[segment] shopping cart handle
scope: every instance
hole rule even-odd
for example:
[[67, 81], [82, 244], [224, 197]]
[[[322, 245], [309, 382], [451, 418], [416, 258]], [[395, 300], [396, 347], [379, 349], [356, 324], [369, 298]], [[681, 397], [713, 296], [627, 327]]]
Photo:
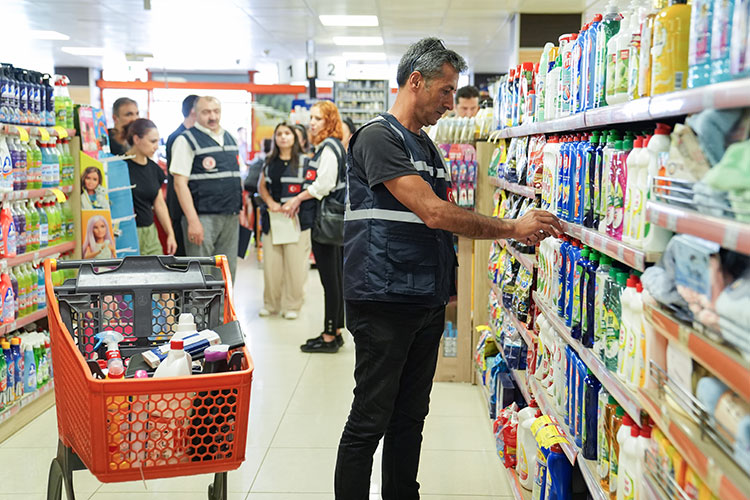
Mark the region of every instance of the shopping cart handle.
[[[83, 265], [94, 264], [98, 267], [116, 267], [122, 264], [123, 259], [108, 259], [94, 260], [90, 259], [88, 260], [56, 260], [55, 265], [56, 269], [78, 269]], [[164, 265], [186, 265], [194, 262], [203, 266], [217, 266], [217, 261], [216, 257], [178, 257], [166, 255], [157, 257]]]

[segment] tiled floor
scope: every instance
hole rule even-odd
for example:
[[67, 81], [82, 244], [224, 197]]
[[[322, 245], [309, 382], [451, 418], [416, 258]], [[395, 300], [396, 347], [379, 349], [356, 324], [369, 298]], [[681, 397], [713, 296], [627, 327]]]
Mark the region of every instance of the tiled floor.
[[[333, 473], [337, 444], [352, 400], [354, 355], [351, 336], [341, 352], [334, 355], [310, 355], [301, 353], [298, 346], [305, 339], [318, 333], [322, 320], [322, 290], [316, 271], [311, 271], [307, 286], [307, 301], [298, 320], [290, 321], [278, 318], [262, 319], [257, 316], [262, 296], [262, 274], [254, 262], [240, 263], [235, 299], [238, 314], [243, 323], [255, 365], [246, 460], [240, 469], [229, 474], [229, 500], [321, 500], [333, 498]], [[427, 419], [419, 477], [423, 499], [430, 500], [508, 499], [512, 497], [494, 450], [494, 443], [479, 389], [467, 384], [438, 383], [434, 386], [430, 414]], [[0, 446], [0, 464], [3, 481], [0, 499], [40, 500], [45, 498], [48, 467], [56, 449], [57, 429], [54, 407], [32, 422]], [[76, 498], [98, 500], [197, 500], [207, 498], [207, 487], [213, 476], [192, 476], [142, 482], [102, 484], [87, 471], [74, 472]], [[373, 499], [379, 498], [380, 484], [379, 455], [377, 455], [371, 490]]]

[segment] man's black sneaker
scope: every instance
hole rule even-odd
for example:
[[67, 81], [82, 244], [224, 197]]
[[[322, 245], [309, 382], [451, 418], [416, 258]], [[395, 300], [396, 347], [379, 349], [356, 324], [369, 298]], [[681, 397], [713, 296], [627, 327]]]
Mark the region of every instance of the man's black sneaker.
[[302, 352], [309, 353], [334, 353], [338, 352], [339, 348], [337, 341], [326, 342], [321, 338], [309, 344], [305, 344], [301, 346]]
[[[307, 339], [305, 345], [309, 346], [311, 344], [323, 341], [323, 335], [322, 333], [318, 336], [313, 338]], [[335, 342], [337, 343], [338, 347], [342, 347], [343, 346], [345, 342], [344, 343], [343, 335], [336, 335], [335, 338]]]

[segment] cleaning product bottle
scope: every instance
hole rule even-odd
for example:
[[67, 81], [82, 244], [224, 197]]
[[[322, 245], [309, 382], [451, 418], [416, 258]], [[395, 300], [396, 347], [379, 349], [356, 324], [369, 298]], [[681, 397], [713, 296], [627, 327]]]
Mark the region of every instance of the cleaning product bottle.
[[558, 209], [557, 213], [558, 217], [564, 220], [568, 220], [569, 216], [570, 196], [570, 150], [572, 143], [570, 136], [563, 136], [563, 143], [560, 148], [561, 162], [558, 184], [559, 189], [558, 194]]
[[621, 18], [616, 0], [609, 0], [606, 9], [606, 13], [603, 17], [597, 33], [596, 47], [597, 51], [595, 62], [595, 72], [594, 107], [600, 107], [606, 105], [607, 87], [608, 78], [614, 84], [614, 75], [608, 76], [609, 63], [608, 54], [608, 48], [610, 40], [619, 32]]
[[165, 360], [158, 365], [154, 374], [154, 378], [168, 377], [187, 376], [191, 375], [192, 371], [192, 361], [189, 354], [185, 353], [183, 349], [183, 340], [170, 340], [170, 349]]
[[16, 400], [20, 399], [24, 393], [24, 355], [21, 349], [21, 339], [17, 337], [11, 338], [11, 350], [13, 355], [15, 375], [14, 384], [14, 388]]
[[24, 393], [29, 394], [35, 391], [37, 387], [37, 379], [35, 358], [32, 346], [27, 343], [22, 343], [21, 349], [23, 350], [24, 362], [23, 378], [24, 382]]
[[639, 84], [640, 71], [639, 66], [640, 62], [641, 40], [641, 35], [644, 29], [643, 25], [649, 12], [646, 4], [648, 0], [642, 0], [637, 3], [636, 12], [633, 17], [632, 33], [629, 45], [629, 63], [628, 88], [627, 92], [628, 100], [633, 100], [639, 98], [638, 82]]
[[559, 91], [559, 117], [568, 116], [571, 112], [572, 69], [572, 52], [574, 44], [578, 37], [578, 34], [567, 34], [559, 37], [560, 47], [560, 52], [562, 55], [562, 67], [560, 76]]
[[17, 235], [12, 213], [8, 204], [5, 204], [0, 212], [0, 225], [2, 228], [2, 256], [6, 258], [16, 256], [17, 252], [16, 241], [17, 243]]
[[536, 466], [535, 469], [535, 478], [532, 487], [532, 500], [546, 500], [547, 478], [547, 459], [551, 449], [541, 446], [537, 440]]
[[0, 354], [0, 411], [3, 410], [13, 402], [8, 399], [8, 368], [6, 364], [5, 357], [4, 355]]
[[750, 3], [746, 0], [735, 0], [735, 4], [730, 53], [730, 70], [734, 78], [750, 75]]
[[4, 340], [1, 344], [3, 354], [3, 358], [5, 363], [6, 369], [5, 392], [5, 400], [7, 405], [12, 404], [15, 400], [15, 364], [10, 342]]
[[612, 97], [608, 97], [607, 102], [610, 105], [628, 101], [628, 87], [630, 71], [629, 65], [630, 49], [634, 27], [634, 21], [637, 22], [637, 2], [633, 0], [621, 21], [620, 30], [617, 35], [616, 51], [614, 93]]
[[545, 118], [549, 120], [559, 117], [558, 113], [560, 96], [559, 91], [562, 66], [562, 55], [558, 49], [555, 53], [556, 57], [551, 62], [551, 66], [546, 83], [545, 100], [546, 100], [545, 109]]
[[617, 367], [621, 314], [621, 296], [626, 280], [625, 274], [618, 272], [617, 268], [611, 267], [609, 274], [609, 278], [608, 295], [605, 299], [606, 314], [607, 318], [606, 339], [605, 357], [604, 362], [608, 370], [616, 373]]
[[555, 60], [551, 58], [554, 46], [551, 42], [547, 42], [543, 48], [539, 63], [539, 69], [537, 77], [535, 81], [536, 105], [536, 109], [534, 114], [537, 122], [541, 122], [545, 120], [546, 106], [546, 85], [550, 60]]
[[632, 349], [633, 366], [629, 385], [633, 388], [644, 387], [646, 372], [648, 365], [648, 361], [646, 347], [646, 336], [644, 324], [645, 320], [643, 298], [642, 294], [643, 290], [643, 286], [639, 279], [636, 285], [636, 292], [634, 301], [631, 306], [634, 332], [633, 338], [634, 342]]
[[632, 311], [632, 305], [635, 300], [636, 291], [635, 288], [637, 281], [636, 276], [631, 274], [626, 281], [626, 286], [622, 293], [621, 300], [621, 313], [620, 332], [617, 365], [617, 375], [623, 382], [627, 382], [632, 375], [633, 359], [629, 359], [628, 354], [628, 345], [630, 341], [634, 344], [633, 334], [634, 335]]
[[559, 274], [557, 312], [559, 317], [564, 318], [566, 306], [567, 274], [566, 275], [567, 268], [568, 250], [571, 245], [570, 239], [566, 236], [564, 236], [561, 238], [563, 242], [560, 246], [560, 252], [559, 267], [555, 266], [560, 270]]
[[643, 456], [638, 457], [638, 437], [640, 434], [640, 429], [637, 425], [633, 424], [629, 427], [630, 432], [624, 436], [623, 442], [620, 446], [620, 453], [618, 467], [617, 500], [633, 499], [638, 498], [637, 493], [637, 488], [640, 483], [640, 478], [636, 477], [639, 471], [639, 462], [643, 460]]
[[624, 409], [618, 406], [612, 420], [611, 426], [610, 453], [610, 468], [609, 485], [610, 499], [616, 498], [618, 482], [620, 452], [626, 436], [630, 435], [630, 427], [634, 425], [632, 420], [629, 415], [625, 414]]
[[565, 299], [566, 308], [565, 309], [564, 317], [566, 325], [570, 327], [572, 324], [573, 300], [574, 292], [575, 267], [578, 261], [581, 257], [581, 243], [575, 240], [574, 244], [568, 247], [568, 254], [566, 262], [566, 267], [565, 274], [567, 279], [566, 288], [567, 295]]
[[637, 178], [640, 172], [640, 154], [643, 147], [643, 137], [639, 136], [634, 140], [633, 148], [626, 160], [627, 170], [627, 175], [624, 206], [624, 222], [622, 232], [622, 241], [629, 245], [633, 244], [633, 227], [637, 222], [634, 223], [637, 217], [635, 213], [637, 209], [637, 202], [633, 203], [636, 197], [637, 187]]
[[652, 51], [651, 86], [650, 94], [653, 96], [686, 88], [687, 82], [690, 23], [691, 10], [686, 0], [670, 0], [670, 6], [659, 12], [655, 19]]
[[638, 248], [642, 246], [643, 225], [646, 223], [646, 202], [648, 197], [649, 181], [648, 170], [649, 158], [650, 154], [647, 148], [652, 135], [646, 135], [643, 141], [643, 146], [639, 153], [635, 162], [635, 166], [637, 173], [635, 179], [635, 187], [633, 191], [633, 199], [631, 203], [633, 213], [631, 226], [630, 243]]
[[584, 43], [587, 33], [590, 28], [590, 24], [585, 24], [579, 32], [578, 36], [573, 45], [572, 51], [571, 72], [571, 113], [577, 113], [583, 111], [583, 90], [584, 88], [582, 78], [584, 50]]
[[735, 0], [713, 0], [712, 22], [711, 53], [711, 83], [716, 83], [729, 80], [733, 77], [730, 71], [730, 62], [731, 40], [733, 28], [733, 19]]
[[47, 213], [43, 208], [42, 204], [39, 200], [36, 204], [37, 211], [39, 215], [40, 219], [40, 248], [47, 248], [49, 241], [49, 225]]
[[[648, 175], [647, 185], [651, 188], [655, 184], [657, 175], [659, 177], [659, 158], [660, 154], [669, 151], [671, 141], [669, 136], [671, 129], [668, 125], [658, 123], [654, 135], [649, 141], [647, 148], [649, 154]], [[643, 228], [643, 234], [638, 236], [642, 243], [641, 247], [648, 252], [652, 252], [663, 251], [672, 234], [669, 230], [648, 222], [644, 212], [642, 216], [644, 221]], [[647, 190], [650, 199], [651, 193]]]
[[597, 43], [598, 34], [603, 17], [601, 14], [595, 14], [584, 39], [582, 78], [582, 89], [583, 102], [582, 109], [587, 110], [594, 108], [595, 96], [595, 91]]
[[599, 261], [602, 256], [597, 252], [592, 250], [589, 255], [589, 263], [585, 271], [584, 288], [584, 295], [582, 298], [583, 307], [582, 318], [582, 343], [587, 348], [593, 348], [595, 340], [596, 316], [595, 302], [596, 298], [596, 275], [599, 265]]
[[549, 136], [543, 150], [543, 172], [542, 195], [542, 208], [556, 214], [556, 185], [558, 170], [557, 156], [559, 152], [560, 145], [558, 136], [554, 134]]
[[600, 137], [595, 153], [596, 154], [594, 166], [592, 174], [593, 198], [593, 219], [592, 223], [589, 227], [595, 229], [599, 228], [600, 219], [601, 218], [600, 209], [602, 188], [601, 184], [603, 168], [603, 151], [606, 145], [608, 138], [608, 134], [606, 131], [602, 131]]
[[577, 364], [576, 359], [575, 361], [576, 353], [569, 344], [566, 348], [566, 358], [567, 362], [566, 367], [566, 371], [567, 401], [565, 413], [567, 416], [566, 422], [568, 425], [568, 429], [573, 435], [575, 427], [575, 398], [576, 394], [575, 387], [575, 380], [577, 372], [576, 368]]
[[611, 269], [610, 265], [611, 261], [610, 257], [606, 255], [602, 255], [599, 262], [599, 267], [596, 272], [595, 285], [594, 314], [594, 352], [601, 360], [605, 360], [607, 321], [606, 304], [608, 293], [608, 277]]
[[541, 415], [536, 402], [533, 398], [528, 407], [519, 411], [519, 421], [517, 435], [517, 450], [516, 471], [518, 475], [521, 486], [528, 490], [532, 489], [534, 478], [533, 469], [530, 465], [535, 465], [535, 456], [537, 447], [535, 438], [531, 430], [532, 423]]
[[574, 203], [575, 215], [574, 223], [583, 225], [586, 205], [586, 199], [589, 190], [587, 189], [589, 176], [587, 157], [587, 152], [590, 147], [589, 134], [582, 133], [578, 144], [576, 154], [576, 187], [575, 189], [576, 199]]
[[7, 324], [12, 323], [15, 319], [15, 297], [10, 276], [9, 274], [4, 272], [0, 277], [0, 292], [2, 296], [3, 311], [2, 312], [2, 323]]
[[610, 164], [609, 175], [607, 187], [607, 199], [606, 226], [606, 234], [613, 236], [613, 231], [615, 216], [617, 210], [618, 188], [619, 173], [622, 168], [622, 162], [624, 149], [623, 140], [616, 140], [615, 142], [613, 155]]
[[600, 483], [604, 491], [609, 492], [609, 443], [611, 416], [615, 410], [616, 406], [616, 402], [612, 396], [611, 397], [603, 386], [599, 391], [597, 415], [597, 461]]
[[102, 343], [106, 343], [107, 373], [108, 378], [118, 379], [124, 377], [125, 368], [120, 353], [118, 344], [124, 340], [123, 335], [117, 331], [107, 330], [94, 335], [98, 341], [94, 348], [95, 351]]
[[591, 228], [594, 220], [594, 205], [595, 193], [594, 189], [595, 183], [594, 181], [596, 170], [597, 149], [599, 142], [600, 131], [593, 131], [586, 145], [584, 153], [584, 164], [585, 166], [583, 174], [583, 209], [582, 226]]
[[18, 207], [16, 203], [9, 203], [9, 207], [16, 232], [16, 254], [24, 254], [26, 250], [26, 236], [24, 219], [18, 210]]
[[546, 467], [547, 477], [545, 481], [546, 485], [546, 492], [543, 498], [546, 500], [558, 499], [560, 500], [572, 498], [572, 466], [570, 462], [564, 454], [560, 444], [555, 443], [550, 447], [547, 459], [547, 463]]
[[627, 133], [626, 137], [623, 141], [623, 148], [618, 157], [617, 162], [617, 166], [614, 178], [613, 189], [613, 212], [612, 231], [611, 236], [621, 241], [623, 232], [625, 213], [625, 193], [627, 189], [627, 159], [632, 151], [634, 142], [632, 133]]
[[602, 166], [600, 180], [600, 221], [598, 231], [603, 233], [607, 232], [610, 199], [611, 195], [610, 191], [611, 181], [610, 181], [616, 149], [617, 141], [621, 139], [621, 135], [615, 130], [611, 130], [608, 136], [606, 145], [603, 150]]
[[582, 414], [583, 423], [582, 430], [582, 453], [584, 458], [588, 460], [597, 460], [599, 416], [598, 418], [601, 384], [587, 367], [587, 374], [584, 380], [583, 413]]
[[571, 323], [571, 336], [575, 339], [581, 340], [582, 332], [582, 311], [584, 278], [585, 270], [590, 262], [588, 258], [589, 254], [589, 249], [585, 247], [581, 250], [580, 257], [575, 263], [572, 287], [572, 300]]
[[584, 419], [583, 409], [585, 404], [584, 400], [585, 388], [584, 380], [585, 380], [587, 369], [585, 363], [577, 355], [576, 360], [576, 383], [575, 387], [576, 393], [576, 405], [575, 428], [574, 439], [577, 447], [582, 448], [582, 442]]
[[693, 0], [691, 8], [689, 57], [688, 88], [694, 88], [708, 84], [711, 80], [711, 56], [712, 44], [711, 40], [713, 4], [714, 0]]

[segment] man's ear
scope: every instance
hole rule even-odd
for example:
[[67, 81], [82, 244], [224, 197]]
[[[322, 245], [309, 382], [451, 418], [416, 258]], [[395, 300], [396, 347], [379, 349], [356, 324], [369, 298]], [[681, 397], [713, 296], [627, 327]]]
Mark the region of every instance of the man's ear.
[[422, 75], [419, 71], [413, 71], [409, 76], [408, 83], [413, 90], [419, 89], [420, 87], [424, 86], [424, 79]]

